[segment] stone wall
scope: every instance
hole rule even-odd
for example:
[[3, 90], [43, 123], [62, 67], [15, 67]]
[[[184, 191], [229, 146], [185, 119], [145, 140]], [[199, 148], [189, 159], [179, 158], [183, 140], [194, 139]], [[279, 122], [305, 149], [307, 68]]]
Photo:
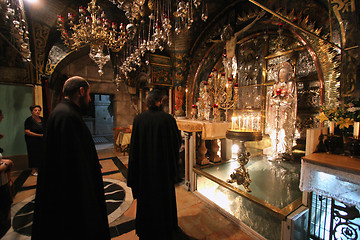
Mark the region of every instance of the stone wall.
[[91, 88], [91, 93], [100, 94], [113, 95], [113, 108], [114, 112], [113, 127], [127, 127], [132, 124], [133, 120], [135, 116], [138, 112], [138, 96], [129, 94], [128, 88], [124, 83], [118, 91], [113, 81], [113, 71], [110, 63], [106, 64], [103, 69], [104, 73], [101, 77], [98, 73], [98, 68], [94, 62], [86, 55], [72, 62], [67, 66], [63, 69], [61, 73], [69, 77], [77, 75], [81, 76], [85, 78], [89, 81]]

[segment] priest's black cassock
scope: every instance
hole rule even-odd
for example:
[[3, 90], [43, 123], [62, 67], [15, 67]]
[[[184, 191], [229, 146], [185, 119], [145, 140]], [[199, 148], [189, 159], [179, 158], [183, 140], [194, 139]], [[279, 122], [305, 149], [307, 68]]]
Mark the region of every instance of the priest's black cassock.
[[177, 179], [177, 164], [179, 157], [179, 151], [181, 139], [175, 119], [169, 114], [162, 111], [157, 107], [153, 107], [138, 116], [134, 119], [130, 148], [128, 175], [128, 186], [132, 188], [133, 194], [137, 201], [136, 226], [136, 232], [141, 239], [146, 239], [169, 240], [173, 239], [174, 232], [178, 231], [178, 224], [175, 191], [175, 183]]
[[104, 192], [103, 181], [98, 158], [94, 143], [90, 132], [81, 117], [79, 107], [71, 101], [67, 99], [63, 99], [56, 107], [49, 118], [44, 138], [45, 146], [45, 153], [39, 171], [35, 203], [35, 208], [32, 235], [32, 240], [58, 239], [65, 240], [79, 239], [94, 240], [106, 240], [110, 239]]

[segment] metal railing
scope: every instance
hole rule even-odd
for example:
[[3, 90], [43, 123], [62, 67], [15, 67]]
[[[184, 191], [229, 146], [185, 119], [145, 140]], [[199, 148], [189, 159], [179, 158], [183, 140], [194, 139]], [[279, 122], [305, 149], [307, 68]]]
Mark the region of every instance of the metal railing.
[[309, 226], [309, 239], [316, 240], [355, 240], [360, 238], [360, 213], [358, 208], [354, 206], [349, 206], [342, 203], [331, 198], [324, 197], [316, 194], [312, 194], [311, 201], [310, 209]]

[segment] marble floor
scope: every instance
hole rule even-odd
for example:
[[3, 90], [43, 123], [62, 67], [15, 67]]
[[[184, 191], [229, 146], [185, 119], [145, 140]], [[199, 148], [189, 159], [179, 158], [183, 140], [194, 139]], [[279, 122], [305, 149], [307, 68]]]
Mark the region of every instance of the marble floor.
[[[132, 200], [131, 192], [126, 185], [128, 158], [121, 153], [115, 152], [111, 144], [98, 144], [97, 149], [102, 169], [104, 181], [105, 195], [107, 195], [107, 188], [110, 188], [109, 196], [111, 204], [107, 203], [108, 209], [108, 215], [112, 240], [134, 240], [139, 239], [135, 233], [136, 201]], [[226, 218], [213, 207], [205, 202], [196, 195], [186, 190], [182, 184], [176, 187], [176, 193], [179, 225], [182, 230], [188, 235], [190, 239], [207, 240], [248, 240], [252, 239], [236, 224]], [[32, 213], [30, 208], [29, 213], [23, 213], [31, 204], [35, 193], [36, 185], [36, 176], [30, 175], [30, 171], [24, 171], [12, 176], [15, 183], [15, 194], [12, 210], [13, 223], [18, 222], [24, 215]], [[30, 224], [28, 218], [22, 227], [13, 226], [5, 236], [1, 240], [11, 240], [15, 239], [24, 240], [30, 239], [29, 234], [25, 230]], [[114, 196], [112, 192], [119, 192], [118, 196]], [[121, 202], [120, 206], [115, 202]]]

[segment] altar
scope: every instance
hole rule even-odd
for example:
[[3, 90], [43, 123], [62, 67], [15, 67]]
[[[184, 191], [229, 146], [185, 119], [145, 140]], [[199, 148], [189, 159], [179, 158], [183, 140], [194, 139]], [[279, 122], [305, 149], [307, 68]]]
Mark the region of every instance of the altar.
[[[239, 167], [239, 162], [232, 158], [232, 140], [226, 139], [226, 132], [231, 126], [231, 122], [220, 122], [200, 121], [184, 119], [177, 119], [178, 128], [183, 131], [185, 136], [185, 163], [186, 169], [185, 180], [189, 190], [198, 195], [225, 215], [236, 222], [255, 239], [288, 239], [287, 237], [294, 233], [294, 228], [289, 226], [294, 224], [293, 218], [302, 219], [307, 209], [302, 207], [302, 193], [299, 188], [301, 166], [300, 162], [270, 162], [259, 149], [249, 149], [252, 154], [248, 163], [247, 168], [251, 178], [251, 192], [247, 192], [241, 184], [227, 182], [234, 169]], [[209, 160], [204, 161], [204, 149], [211, 152]], [[212, 140], [211, 149], [206, 149], [205, 141]], [[211, 160], [214, 154], [220, 155], [218, 161]], [[213, 147], [218, 139], [222, 139], [220, 146]], [[220, 147], [221, 151], [217, 152]]]

